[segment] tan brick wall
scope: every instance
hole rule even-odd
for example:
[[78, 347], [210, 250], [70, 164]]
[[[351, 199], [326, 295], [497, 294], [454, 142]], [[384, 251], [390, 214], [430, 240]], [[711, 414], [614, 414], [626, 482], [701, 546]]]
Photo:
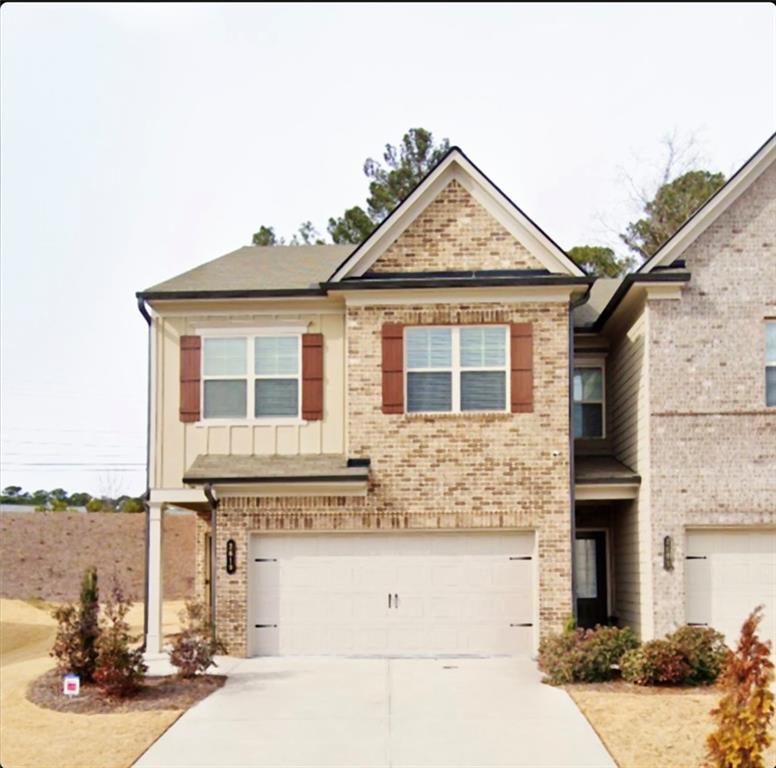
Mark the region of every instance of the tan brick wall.
[[[764, 317], [776, 317], [776, 166], [771, 166], [683, 255], [693, 276], [680, 301], [649, 301], [649, 336], [651, 421], [651, 501], [655, 634], [659, 635], [684, 621], [684, 543], [686, 526], [776, 524], [776, 409], [764, 407]], [[676, 547], [675, 570], [663, 571], [660, 554], [664, 535], [672, 535]]]
[[[541, 632], [559, 628], [571, 609], [568, 437], [567, 305], [560, 303], [542, 304], [350, 308], [348, 314], [349, 456], [372, 459], [368, 497], [274, 498], [223, 498], [218, 513], [218, 630], [233, 654], [247, 654], [247, 587], [250, 532], [266, 530], [321, 530], [472, 529], [505, 528], [536, 530], [538, 543], [539, 613]], [[535, 403], [533, 413], [450, 415], [383, 415], [381, 408], [381, 330], [383, 322], [432, 323], [532, 322], [534, 326]], [[238, 556], [237, 573], [230, 577], [224, 570], [226, 541], [234, 538]]]
[[457, 181], [453, 180], [373, 265], [372, 272], [407, 272], [520, 269], [544, 269], [543, 265], [470, 195]]

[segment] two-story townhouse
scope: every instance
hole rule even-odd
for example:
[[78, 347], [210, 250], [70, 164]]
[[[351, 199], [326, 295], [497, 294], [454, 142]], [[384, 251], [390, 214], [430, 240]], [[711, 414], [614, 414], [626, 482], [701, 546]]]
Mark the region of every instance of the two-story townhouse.
[[[697, 284], [691, 252], [705, 247], [696, 267], [705, 275], [727, 271], [709, 252], [701, 232], [679, 254], [669, 251], [623, 282], [593, 281], [456, 147], [361, 246], [319, 246], [240, 249], [138, 294], [149, 328], [149, 455], [147, 652], [161, 650], [161, 519], [166, 506], [184, 507], [198, 511], [198, 595], [209, 602], [219, 633], [234, 655], [344, 654], [348, 655], [526, 654], [535, 651], [540, 634], [557, 629], [573, 611], [584, 625], [613, 620], [632, 624], [645, 638], [684, 620], [685, 605], [704, 619], [724, 620], [707, 595], [687, 597], [684, 558], [700, 547], [715, 552], [743, 539], [765, 569], [774, 567], [773, 462], [773, 411], [746, 394], [733, 357], [720, 359], [740, 397], [724, 407], [754, 420], [736, 449], [762, 473], [725, 464], [724, 487], [731, 498], [754, 483], [748, 508], [719, 509], [726, 501], [708, 492], [703, 450], [719, 441], [716, 400], [700, 409], [690, 383], [679, 393], [675, 386], [685, 364], [703, 388], [716, 367], [705, 356], [709, 323], [693, 324], [705, 278]], [[763, 376], [765, 318], [773, 317], [774, 275], [762, 278], [773, 255], [773, 140], [758, 174], [751, 172], [726, 212], [755, 195], [759, 218], [733, 213], [748, 265], [717, 281], [739, 300], [718, 308], [717, 325], [724, 325], [726, 313], [741, 310], [758, 319], [749, 360]], [[732, 523], [751, 526], [737, 539], [687, 528]], [[750, 578], [737, 586], [772, 602], [762, 579]], [[697, 445], [693, 426], [680, 430], [693, 417], [709, 432]], [[761, 286], [756, 312], [746, 294], [749, 280]]]
[[576, 438], [577, 484], [577, 602], [581, 617], [601, 621], [608, 614], [650, 639], [686, 623], [713, 626], [734, 641], [744, 617], [758, 604], [766, 606], [762, 633], [776, 641], [776, 139], [773, 135], [707, 203], [699, 209], [652, 258], [623, 280], [598, 280], [588, 303], [577, 312], [575, 338], [577, 431]]

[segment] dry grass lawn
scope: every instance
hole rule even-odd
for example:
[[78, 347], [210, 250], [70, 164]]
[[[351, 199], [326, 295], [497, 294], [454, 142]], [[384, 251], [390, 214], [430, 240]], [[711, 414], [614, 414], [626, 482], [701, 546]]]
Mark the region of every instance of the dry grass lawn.
[[[595, 729], [620, 768], [697, 768], [704, 764], [705, 739], [715, 726], [709, 714], [721, 696], [717, 690], [700, 688], [684, 689], [665, 689], [643, 688], [622, 683], [595, 685], [568, 685], [566, 689]], [[765, 766], [776, 766], [776, 744], [772, 744], [766, 756]]]
[[[25, 694], [29, 682], [54, 665], [48, 654], [55, 632], [55, 624], [45, 605], [41, 607], [20, 600], [0, 599], [0, 764], [6, 768], [127, 768], [181, 715], [180, 711], [161, 710], [118, 714], [88, 715], [61, 713], [37, 707], [27, 700]], [[164, 605], [164, 628], [169, 634], [178, 630], [177, 612], [183, 607], [182, 601], [172, 601]], [[142, 627], [142, 605], [134, 605], [129, 618], [138, 634]]]

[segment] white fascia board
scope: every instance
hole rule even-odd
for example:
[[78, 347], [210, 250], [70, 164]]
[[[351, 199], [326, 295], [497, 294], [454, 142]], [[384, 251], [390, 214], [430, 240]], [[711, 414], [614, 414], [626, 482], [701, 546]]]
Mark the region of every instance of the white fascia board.
[[606, 484], [600, 483], [578, 484], [575, 484], [575, 501], [634, 499], [638, 497], [640, 485], [638, 483], [618, 484]]
[[177, 489], [151, 489], [149, 503], [156, 504], [180, 504], [184, 505], [187, 503], [207, 503], [208, 501], [203, 490], [198, 488], [181, 488]]
[[251, 483], [214, 483], [214, 488], [217, 492], [219, 499], [230, 496], [261, 497], [299, 497], [322, 496], [367, 496], [368, 482], [365, 478], [364, 482], [345, 481], [341, 482], [333, 481], [327, 481], [303, 483], [295, 482]]
[[584, 272], [553, 242], [534, 224], [458, 150], [454, 149], [414, 191], [387, 220], [374, 231], [371, 235], [332, 276], [331, 282], [337, 282], [346, 277], [361, 277], [418, 217], [452, 180], [456, 180], [546, 268], [553, 273], [570, 274], [576, 276], [585, 276]]
[[776, 159], [776, 134], [774, 134], [737, 173], [690, 218], [684, 224], [637, 272], [647, 273], [660, 266], [668, 266], [678, 259], [695, 240], [748, 189], [751, 185]]

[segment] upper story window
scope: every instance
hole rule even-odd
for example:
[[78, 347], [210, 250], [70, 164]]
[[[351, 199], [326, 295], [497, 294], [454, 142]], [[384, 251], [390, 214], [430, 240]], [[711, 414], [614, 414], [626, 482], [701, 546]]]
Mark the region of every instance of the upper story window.
[[765, 327], [766, 337], [766, 406], [776, 406], [776, 320], [768, 320]]
[[300, 336], [296, 334], [282, 335], [233, 336], [205, 337], [203, 341], [203, 368], [202, 372], [203, 402], [203, 418], [208, 419], [234, 419], [280, 417], [298, 418], [300, 398]]
[[604, 371], [602, 363], [592, 363], [588, 365], [580, 365], [574, 369], [573, 388], [573, 416], [574, 438], [604, 438]]
[[440, 412], [505, 411], [507, 407], [507, 328], [502, 326], [410, 327], [405, 330], [406, 366], [406, 412]]

